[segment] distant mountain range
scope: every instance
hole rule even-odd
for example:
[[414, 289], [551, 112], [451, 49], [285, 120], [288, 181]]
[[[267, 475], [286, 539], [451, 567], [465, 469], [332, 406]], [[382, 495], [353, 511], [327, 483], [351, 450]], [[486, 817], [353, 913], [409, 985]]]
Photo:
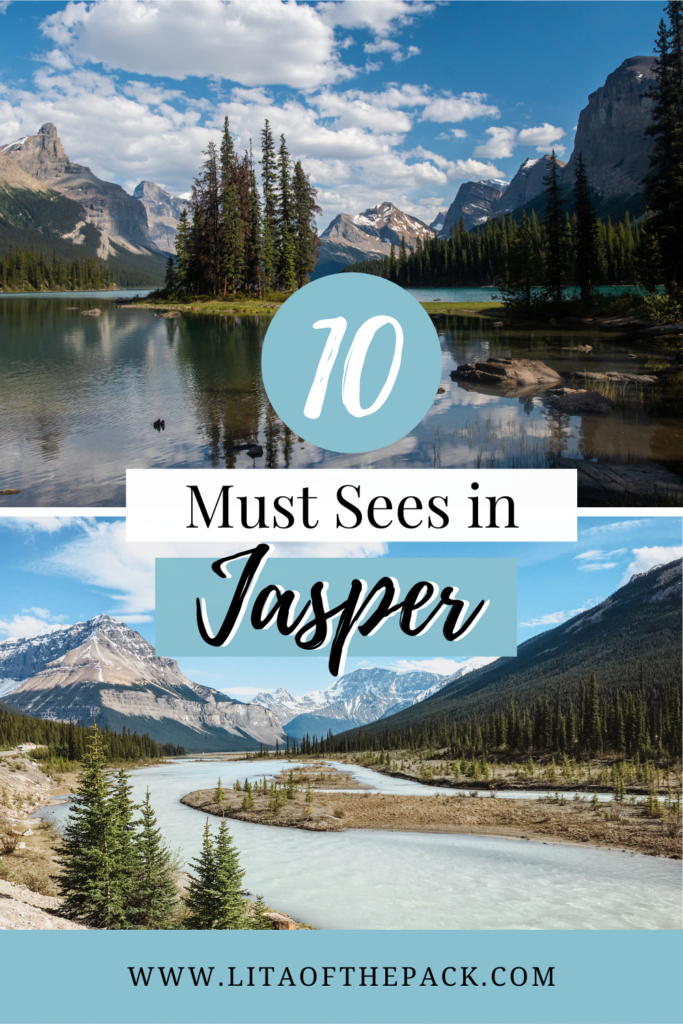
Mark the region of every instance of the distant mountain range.
[[422, 221], [403, 212], [390, 202], [385, 201], [356, 215], [338, 214], [322, 233], [318, 259], [313, 278], [325, 276], [339, 271], [351, 263], [382, 257], [390, 254], [392, 243], [397, 250], [403, 237], [407, 247], [412, 250], [415, 246], [417, 238], [424, 239], [433, 237], [437, 231]]
[[101, 727], [149, 734], [152, 739], [185, 747], [187, 751], [257, 750], [261, 743], [271, 747], [286, 740], [278, 717], [263, 706], [241, 703], [216, 690], [196, 684], [184, 676], [173, 659], [156, 656], [153, 648], [134, 630], [105, 614], [84, 622], [32, 638], [12, 638], [0, 643], [0, 693], [5, 704], [32, 716], [63, 721], [78, 720], [90, 725], [94, 718]]
[[682, 648], [681, 595], [681, 560], [676, 560], [632, 577], [630, 581], [601, 603], [554, 628], [537, 635], [519, 646], [515, 658], [503, 657], [460, 678], [452, 677], [425, 700], [363, 728], [367, 732], [380, 732], [386, 729], [418, 728], [436, 720], [468, 720], [506, 707], [512, 693], [518, 708], [533, 702], [540, 694], [575, 696], [581, 684], [588, 683], [592, 671], [596, 672], [601, 693], [605, 696], [618, 687], [636, 686], [641, 678], [646, 687], [680, 686]]
[[254, 703], [267, 707], [277, 715], [288, 735], [295, 737], [327, 735], [330, 729], [334, 735], [351, 727], [364, 725], [384, 718], [424, 700], [441, 689], [445, 684], [457, 679], [494, 660], [490, 657], [472, 657], [462, 664], [454, 675], [448, 676], [419, 670], [401, 671], [376, 667], [358, 669], [342, 677], [325, 690], [310, 692], [297, 698], [281, 688], [271, 692], [261, 692], [253, 699]]

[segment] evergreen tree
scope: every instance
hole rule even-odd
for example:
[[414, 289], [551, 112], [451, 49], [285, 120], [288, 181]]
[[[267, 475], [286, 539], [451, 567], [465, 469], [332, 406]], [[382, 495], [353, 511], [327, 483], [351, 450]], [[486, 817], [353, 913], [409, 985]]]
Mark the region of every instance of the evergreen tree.
[[316, 202], [317, 190], [312, 187], [300, 161], [297, 161], [294, 168], [293, 185], [295, 249], [295, 271], [298, 288], [308, 282], [310, 272], [315, 268], [317, 234], [314, 222], [315, 215], [322, 212]]
[[247, 927], [246, 906], [241, 890], [244, 872], [239, 865], [239, 856], [225, 821], [222, 820], [215, 846], [216, 896], [216, 913], [214, 929], [242, 929]]
[[590, 194], [589, 184], [582, 152], [579, 152], [576, 160], [573, 196], [576, 215], [576, 240], [574, 248], [576, 271], [575, 276], [579, 283], [582, 302], [588, 302], [591, 294], [591, 288], [596, 276], [597, 261], [596, 218]]
[[224, 792], [221, 781], [219, 776], [217, 786], [214, 793], [214, 800], [218, 803], [222, 802], [224, 798]]
[[263, 280], [262, 266], [263, 262], [263, 229], [260, 203], [254, 167], [250, 155], [250, 181], [247, 230], [248, 244], [245, 259], [245, 274], [247, 285], [261, 297]]
[[191, 231], [187, 216], [187, 209], [183, 207], [179, 218], [175, 243], [177, 262], [177, 269], [176, 274], [178, 287], [183, 291], [188, 291], [191, 287]]
[[134, 839], [137, 858], [134, 886], [134, 899], [135, 909], [131, 917], [132, 926], [143, 929], [163, 929], [168, 927], [177, 904], [177, 893], [172, 854], [164, 842], [150, 802], [150, 793], [147, 789], [145, 800], [141, 807], [141, 818], [136, 824], [140, 830]]
[[653, 152], [650, 160], [651, 170], [644, 180], [646, 201], [652, 213], [651, 226], [657, 234], [660, 246], [667, 289], [671, 294], [683, 285], [683, 4], [678, 0], [670, 0], [665, 7], [668, 23], [661, 19], [655, 47], [655, 59], [653, 63], [654, 83], [650, 91], [653, 102], [651, 122], [645, 132], [654, 138]]
[[166, 264], [165, 279], [165, 290], [169, 296], [175, 293], [177, 287], [176, 278], [175, 263], [172, 255], [169, 254]]
[[215, 847], [207, 819], [203, 835], [202, 846], [199, 857], [192, 860], [191, 865], [195, 873], [190, 872], [188, 889], [183, 899], [189, 913], [184, 923], [186, 928], [202, 930], [214, 929], [218, 914], [218, 888], [217, 863]]
[[531, 305], [531, 290], [533, 285], [542, 279], [543, 271], [543, 263], [539, 241], [534, 236], [531, 223], [523, 211], [519, 229], [514, 240], [508, 249], [505, 292], [512, 297], [521, 296], [528, 309]]
[[62, 911], [68, 918], [81, 917], [97, 928], [122, 928], [128, 924], [131, 874], [134, 867], [128, 833], [133, 809], [127, 785], [122, 782], [120, 773], [116, 790], [112, 796], [110, 783], [104, 771], [106, 762], [99, 731], [95, 727], [87, 744], [76, 794], [72, 801], [57, 861], [64, 870], [55, 879], [64, 901]]
[[565, 218], [562, 209], [564, 198], [563, 192], [559, 179], [557, 162], [554, 149], [543, 181], [544, 186], [545, 206], [543, 221], [546, 239], [545, 254], [545, 275], [547, 292], [559, 303], [562, 298], [562, 289], [566, 265]]
[[253, 930], [271, 930], [273, 927], [272, 921], [266, 916], [266, 905], [262, 896], [258, 895], [253, 907], [251, 920]]
[[277, 225], [279, 242], [277, 272], [279, 287], [285, 291], [292, 291], [296, 286], [294, 239], [294, 225], [293, 221], [294, 205], [291, 185], [290, 158], [283, 133], [280, 137], [280, 147], [278, 152], [277, 169]]
[[205, 152], [206, 159], [198, 177], [194, 181], [192, 192], [192, 203], [195, 216], [193, 223], [193, 256], [206, 288], [216, 294], [221, 286], [224, 263], [224, 231], [223, 227], [221, 186], [218, 153], [214, 142], [210, 141]]

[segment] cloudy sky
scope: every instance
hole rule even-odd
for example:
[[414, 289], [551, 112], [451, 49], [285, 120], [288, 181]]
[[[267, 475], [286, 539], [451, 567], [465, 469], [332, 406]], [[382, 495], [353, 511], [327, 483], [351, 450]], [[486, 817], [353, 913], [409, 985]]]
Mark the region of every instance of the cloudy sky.
[[353, 213], [387, 199], [428, 222], [452, 201], [461, 181], [491, 177], [510, 179], [522, 161], [555, 148], [558, 155], [571, 152], [574, 126], [588, 95], [627, 57], [651, 52], [662, 5], [655, 2], [466, 2], [411, 0], [287, 0], [107, 0], [61, 3], [0, 0], [0, 145], [34, 132], [47, 120], [56, 124], [69, 157], [131, 191], [142, 178], [155, 181], [176, 195], [188, 191], [206, 146], [228, 114], [240, 148], [253, 136], [257, 158], [260, 127], [267, 116], [277, 134], [284, 132], [294, 158], [301, 158], [320, 192], [322, 229], [337, 212]]
[[[0, 641], [10, 636], [29, 636], [106, 613], [125, 621], [154, 644], [154, 557], [218, 557], [228, 549], [214, 545], [126, 543], [124, 520], [102, 517], [83, 519], [0, 516], [0, 562], [11, 585], [0, 589]], [[579, 543], [423, 544], [305, 545], [306, 556], [489, 557], [516, 557], [518, 566], [518, 641], [523, 641], [562, 622], [605, 599], [634, 574], [681, 556], [681, 516], [638, 518], [632, 517], [579, 518]], [[282, 686], [296, 694], [331, 685], [325, 656], [303, 658], [204, 658], [179, 658], [181, 669], [194, 681], [221, 689], [245, 701], [261, 689], [272, 690]], [[458, 661], [441, 658], [418, 663], [396, 658], [379, 658], [371, 663], [405, 669], [419, 667], [445, 674], [454, 671]], [[276, 556], [302, 556], [302, 545], [278, 544]], [[366, 663], [359, 658], [348, 658], [346, 672]]]

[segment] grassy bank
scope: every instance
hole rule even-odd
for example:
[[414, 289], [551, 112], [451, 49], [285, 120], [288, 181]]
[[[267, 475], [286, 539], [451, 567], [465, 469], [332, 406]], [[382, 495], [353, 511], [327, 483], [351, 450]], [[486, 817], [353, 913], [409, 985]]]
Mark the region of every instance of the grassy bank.
[[493, 836], [554, 843], [586, 844], [681, 859], [681, 817], [678, 811], [663, 817], [649, 817], [646, 806], [625, 803], [597, 804], [584, 800], [564, 801], [563, 797], [544, 799], [496, 799], [472, 797], [463, 792], [456, 795], [418, 795], [402, 796], [373, 793], [316, 793], [312, 801], [300, 790], [276, 806], [273, 792], [253, 791], [253, 808], [244, 810], [244, 794], [228, 789], [218, 801], [215, 788], [192, 792], [182, 798], [182, 803], [206, 813], [266, 825], [330, 832], [358, 829]]

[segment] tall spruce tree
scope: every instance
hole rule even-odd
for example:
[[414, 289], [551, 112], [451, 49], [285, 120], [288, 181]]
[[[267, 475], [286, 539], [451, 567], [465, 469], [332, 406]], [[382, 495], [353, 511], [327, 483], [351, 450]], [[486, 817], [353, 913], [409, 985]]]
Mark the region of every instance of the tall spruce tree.
[[173, 295], [177, 290], [175, 262], [172, 255], [169, 254], [166, 264], [165, 279], [165, 290], [169, 295]]
[[189, 912], [184, 922], [185, 927], [189, 929], [205, 930], [214, 928], [217, 917], [218, 882], [215, 846], [207, 819], [204, 830], [201, 850], [199, 856], [191, 861], [191, 867], [195, 872], [189, 871], [189, 884], [183, 900]]
[[147, 789], [145, 800], [140, 808], [141, 818], [135, 823], [139, 828], [134, 840], [137, 860], [134, 881], [134, 910], [131, 915], [131, 924], [135, 928], [155, 930], [169, 927], [178, 901], [172, 853], [165, 844], [150, 802], [150, 793]]
[[563, 190], [559, 178], [556, 155], [554, 149], [543, 182], [544, 186], [545, 208], [542, 222], [545, 229], [545, 278], [547, 291], [557, 302], [561, 302], [566, 265], [565, 216], [562, 209], [564, 198]]
[[248, 927], [246, 912], [246, 904], [241, 891], [244, 872], [239, 865], [239, 857], [225, 820], [222, 819], [215, 845], [216, 863], [216, 886], [217, 898], [215, 929], [242, 929]]
[[581, 301], [586, 304], [590, 298], [592, 286], [595, 280], [597, 269], [597, 251], [596, 216], [591, 198], [588, 178], [582, 152], [579, 152], [576, 161], [573, 195], [576, 218], [575, 244], [574, 248], [575, 266], [575, 275], [580, 288]]
[[531, 307], [532, 287], [543, 279], [543, 261], [541, 252], [540, 239], [535, 238], [531, 223], [523, 210], [519, 229], [508, 249], [504, 292], [511, 298], [523, 301], [527, 308]]
[[293, 183], [294, 227], [295, 240], [294, 245], [295, 271], [297, 286], [301, 287], [308, 282], [310, 272], [315, 268], [317, 234], [314, 220], [315, 214], [322, 212], [316, 202], [317, 190], [312, 187], [300, 161], [297, 161], [294, 167]]
[[655, 46], [655, 59], [653, 63], [654, 82], [649, 94], [654, 101], [649, 125], [645, 132], [654, 138], [653, 152], [650, 159], [651, 169], [644, 181], [646, 199], [651, 213], [651, 226], [658, 236], [667, 290], [672, 294], [683, 286], [683, 2], [672, 0], [665, 7], [668, 23], [661, 19]]
[[192, 274], [191, 269], [192, 254], [191, 249], [191, 229], [188, 222], [187, 211], [183, 206], [179, 218], [175, 243], [177, 266], [176, 276], [177, 284], [181, 291], [189, 291], [191, 287]]
[[132, 874], [134, 870], [130, 829], [133, 807], [125, 774], [120, 772], [114, 793], [104, 769], [107, 762], [102, 747], [102, 739], [95, 725], [82, 761], [79, 782], [65, 827], [57, 861], [63, 870], [55, 879], [63, 899], [62, 912], [69, 918], [81, 917], [97, 928], [123, 928], [129, 925]]
[[214, 142], [210, 141], [204, 154], [206, 158], [199, 175], [194, 181], [192, 192], [192, 201], [195, 218], [193, 222], [193, 255], [204, 289], [216, 294], [221, 286], [224, 263], [224, 238], [221, 187], [218, 153]]
[[294, 204], [291, 184], [290, 157], [284, 134], [281, 134], [277, 160], [277, 227], [278, 233], [277, 270], [278, 286], [285, 291], [290, 291], [296, 288], [295, 256], [294, 241], [295, 237], [294, 216]]

